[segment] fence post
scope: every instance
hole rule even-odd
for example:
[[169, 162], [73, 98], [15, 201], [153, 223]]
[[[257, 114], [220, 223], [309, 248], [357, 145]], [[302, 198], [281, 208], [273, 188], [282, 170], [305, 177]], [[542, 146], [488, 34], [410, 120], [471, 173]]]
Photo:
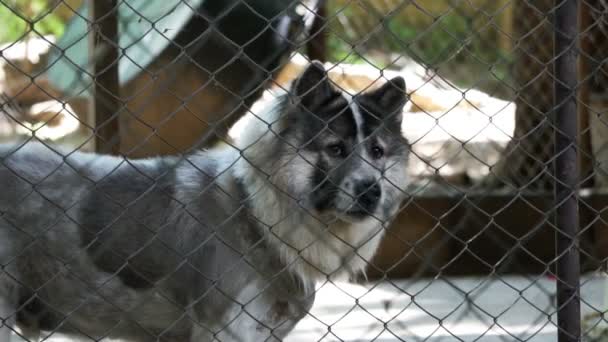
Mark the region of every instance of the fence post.
[[579, 141], [578, 145], [579, 153], [578, 159], [579, 169], [579, 177], [584, 182], [578, 186], [589, 187], [593, 186], [594, 181], [593, 174], [593, 162], [592, 157], [593, 151], [591, 141], [590, 114], [589, 107], [590, 103], [591, 83], [589, 79], [592, 72], [590, 66], [590, 60], [589, 56], [593, 53], [593, 43], [591, 33], [593, 22], [590, 5], [583, 1], [580, 3], [578, 17], [579, 36], [577, 38], [579, 42], [580, 50], [578, 58], [578, 79], [580, 83], [577, 90], [578, 131], [578, 137]]
[[119, 57], [118, 38], [118, 0], [113, 0], [91, 1], [93, 16], [92, 14], [93, 25], [96, 29], [94, 48], [90, 53], [94, 72], [94, 108], [96, 135], [95, 140], [96, 152], [101, 153], [109, 153], [118, 154], [120, 150], [120, 138], [118, 113], [120, 109], [118, 62]]
[[576, 192], [578, 177], [576, 136], [577, 138], [577, 107], [576, 98], [577, 70], [577, 0], [556, 0], [555, 25], [554, 35], [555, 43], [555, 63], [554, 100], [556, 108], [555, 119], [555, 177], [556, 234], [557, 268], [558, 342], [580, 341], [581, 335], [580, 294], [580, 259], [578, 247], [578, 228], [579, 222]]

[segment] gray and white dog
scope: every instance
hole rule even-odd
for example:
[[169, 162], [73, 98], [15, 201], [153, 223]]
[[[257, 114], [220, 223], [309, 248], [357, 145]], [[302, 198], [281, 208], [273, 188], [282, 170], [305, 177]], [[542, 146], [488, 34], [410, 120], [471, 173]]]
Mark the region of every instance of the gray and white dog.
[[322, 65], [314, 61], [292, 85], [291, 94], [279, 98], [259, 116], [250, 116], [241, 135], [232, 143], [181, 158], [173, 157], [137, 160], [75, 152], [65, 153], [37, 143], [0, 147], [0, 319], [0, 342], [7, 342], [13, 331], [35, 342], [50, 332], [96, 341], [107, 337], [130, 341], [281, 341], [313, 305], [315, 282], [361, 273], [374, 254], [389, 220], [397, 214], [404, 195], [408, 145], [401, 133], [401, 112], [406, 99], [403, 79], [396, 78], [377, 89], [350, 97], [331, 84]]

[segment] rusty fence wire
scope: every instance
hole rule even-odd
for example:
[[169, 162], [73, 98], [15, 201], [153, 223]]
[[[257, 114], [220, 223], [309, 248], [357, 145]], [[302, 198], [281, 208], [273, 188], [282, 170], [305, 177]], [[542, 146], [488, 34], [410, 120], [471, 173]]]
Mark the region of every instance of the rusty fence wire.
[[[0, 342], [35, 341], [276, 341], [608, 341], [607, 209], [608, 203], [608, 2], [604, 0], [381, 0], [32, 0], [0, 0], [0, 201]], [[315, 216], [345, 196], [356, 203], [399, 208], [379, 218], [363, 209], [363, 218]], [[323, 228], [310, 242], [302, 231], [309, 224], [278, 215], [286, 203], [298, 203], [297, 214]], [[293, 106], [310, 115], [280, 131], [268, 117]], [[361, 191], [341, 188], [363, 179], [367, 172], [378, 176]], [[268, 140], [293, 152], [255, 150]], [[294, 284], [286, 275], [314, 278], [314, 285]], [[332, 204], [322, 203], [317, 196], [330, 183]], [[372, 226], [375, 231], [354, 244], [349, 238]], [[330, 273], [321, 266], [335, 254], [340, 262]], [[248, 174], [263, 174], [258, 185], [242, 184]], [[396, 176], [389, 165], [408, 159], [407, 166]], [[373, 138], [358, 140], [374, 119]], [[348, 134], [358, 142], [351, 147], [343, 138]], [[403, 120], [390, 130], [393, 114]], [[263, 239], [248, 242], [260, 229]], [[407, 102], [394, 107], [401, 95]], [[376, 141], [366, 153], [367, 141]]]

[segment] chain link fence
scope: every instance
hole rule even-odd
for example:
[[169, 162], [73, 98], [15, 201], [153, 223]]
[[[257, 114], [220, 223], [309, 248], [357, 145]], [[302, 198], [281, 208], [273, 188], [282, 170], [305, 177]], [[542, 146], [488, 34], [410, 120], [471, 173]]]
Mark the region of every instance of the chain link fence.
[[608, 302], [606, 217], [608, 173], [608, 66], [608, 3], [604, 0], [440, 0], [106, 0], [0, 0], [0, 186], [0, 342], [35, 341], [530, 341], [608, 341]]

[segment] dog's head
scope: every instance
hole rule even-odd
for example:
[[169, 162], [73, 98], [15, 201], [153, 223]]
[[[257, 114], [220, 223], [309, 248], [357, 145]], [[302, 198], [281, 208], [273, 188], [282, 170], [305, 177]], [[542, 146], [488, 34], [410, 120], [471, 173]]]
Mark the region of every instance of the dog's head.
[[399, 77], [392, 79], [377, 89], [352, 96], [334, 86], [328, 78], [324, 68], [319, 62], [313, 62], [294, 83], [291, 90], [292, 100], [281, 116], [278, 135], [286, 147], [282, 152], [282, 166], [273, 172], [281, 174], [274, 178], [307, 209], [327, 219], [333, 218], [351, 223], [361, 221], [372, 217], [384, 221], [392, 216], [403, 198], [406, 181], [406, 167], [409, 151], [408, 144], [401, 132], [402, 111], [406, 100], [404, 80]]

